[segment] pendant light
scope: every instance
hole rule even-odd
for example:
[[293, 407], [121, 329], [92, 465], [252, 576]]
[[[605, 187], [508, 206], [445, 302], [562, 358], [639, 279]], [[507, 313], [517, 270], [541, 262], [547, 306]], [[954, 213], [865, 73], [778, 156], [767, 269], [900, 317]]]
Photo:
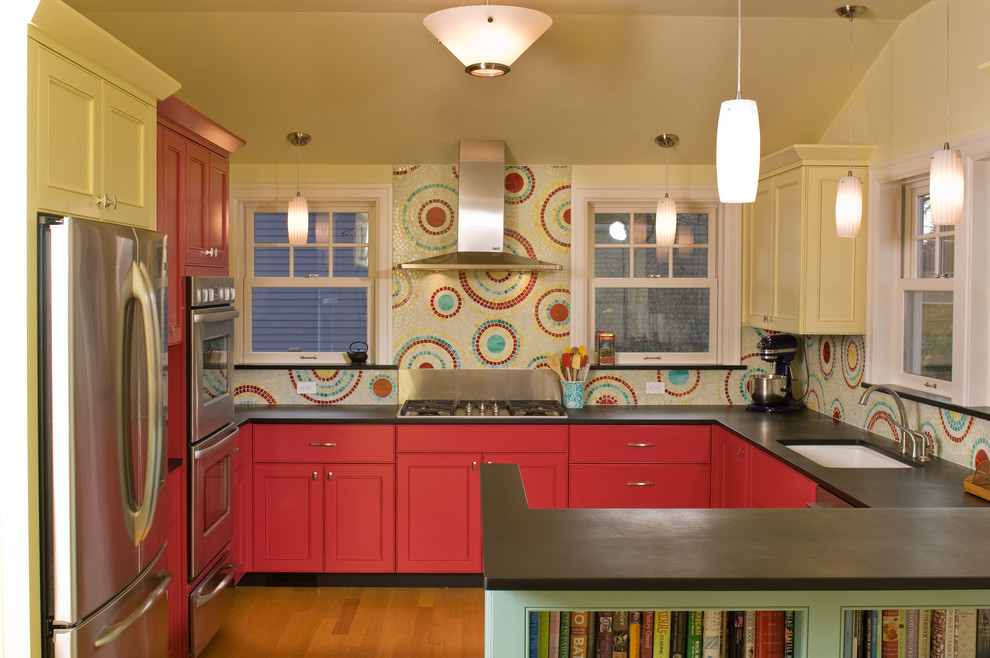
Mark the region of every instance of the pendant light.
[[724, 203], [749, 203], [755, 200], [758, 182], [760, 159], [760, 132], [757, 102], [741, 98], [741, 0], [738, 0], [737, 86], [737, 95], [735, 99], [722, 102], [719, 115], [716, 142], [716, 171], [719, 200]]
[[291, 199], [288, 206], [287, 223], [289, 243], [293, 245], [302, 245], [307, 243], [309, 228], [309, 220], [308, 203], [299, 190], [299, 173], [300, 169], [299, 150], [311, 141], [311, 136], [303, 132], [292, 132], [287, 135], [287, 140], [297, 148], [297, 195]]
[[957, 225], [961, 222], [964, 197], [964, 173], [961, 155], [959, 149], [950, 149], [948, 138], [949, 130], [949, 0], [946, 0], [946, 35], [945, 120], [945, 140], [943, 148], [934, 152], [931, 165], [929, 185], [932, 220], [935, 225]]
[[655, 217], [655, 231], [657, 246], [673, 246], [675, 241], [677, 224], [677, 210], [675, 201], [669, 198], [667, 191], [669, 184], [669, 149], [679, 143], [678, 135], [665, 133], [655, 137], [655, 142], [667, 151], [665, 170], [665, 194], [658, 204]]
[[862, 180], [852, 174], [852, 96], [853, 36], [852, 27], [853, 19], [866, 13], [867, 7], [856, 5], [845, 5], [836, 9], [836, 14], [849, 20], [849, 29], [848, 121], [849, 149], [849, 165], [848, 174], [840, 178], [838, 182], [835, 209], [836, 232], [839, 237], [857, 238], [861, 226], [863, 202], [862, 197]]
[[424, 26], [449, 50], [464, 64], [466, 73], [478, 77], [497, 77], [508, 73], [515, 60], [539, 38], [551, 25], [552, 19], [542, 12], [521, 7], [498, 5], [490, 5], [486, 1], [485, 5], [460, 6], [435, 12], [424, 17]]

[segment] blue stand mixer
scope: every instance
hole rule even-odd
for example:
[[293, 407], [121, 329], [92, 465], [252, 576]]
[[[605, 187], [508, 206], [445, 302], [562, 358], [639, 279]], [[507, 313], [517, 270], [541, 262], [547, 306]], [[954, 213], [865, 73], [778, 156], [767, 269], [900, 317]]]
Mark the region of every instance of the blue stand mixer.
[[801, 403], [793, 397], [790, 363], [794, 360], [798, 349], [798, 338], [789, 334], [772, 334], [762, 338], [757, 345], [759, 355], [763, 360], [775, 364], [772, 376], [761, 373], [752, 375], [747, 381], [746, 389], [754, 401], [745, 408], [752, 411], [773, 412], [793, 411], [802, 408]]

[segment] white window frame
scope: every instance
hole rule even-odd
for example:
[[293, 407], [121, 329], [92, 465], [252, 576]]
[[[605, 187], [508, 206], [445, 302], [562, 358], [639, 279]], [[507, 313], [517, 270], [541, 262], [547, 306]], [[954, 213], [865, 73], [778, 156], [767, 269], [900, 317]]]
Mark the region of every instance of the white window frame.
[[[986, 219], [990, 214], [990, 132], [951, 143], [962, 153], [966, 183], [962, 223], [955, 228], [953, 294], [953, 382], [950, 390], [939, 381], [911, 376], [903, 372], [903, 296], [901, 279], [904, 237], [904, 186], [928, 177], [932, 150], [921, 151], [871, 168], [868, 234], [868, 315], [867, 319], [865, 381], [895, 385], [960, 406], [977, 407], [990, 405], [990, 333], [985, 328], [990, 325], [990, 226]], [[938, 387], [924, 386], [926, 382]]]
[[[391, 364], [391, 185], [308, 184], [299, 186], [299, 190], [309, 203], [311, 212], [336, 211], [367, 211], [369, 215], [369, 300], [368, 323], [369, 363]], [[274, 184], [230, 184], [232, 216], [240, 220], [232, 222], [231, 249], [231, 273], [235, 280], [240, 316], [235, 323], [238, 339], [235, 347], [236, 363], [248, 365], [279, 365], [310, 368], [344, 365], [348, 362], [343, 353], [255, 353], [251, 352], [251, 286], [287, 286], [288, 278], [252, 278], [253, 215], [256, 210], [285, 212], [289, 199], [277, 200], [279, 191]], [[311, 279], [296, 278], [289, 286], [310, 287], [366, 287], [366, 283], [322, 277]]]
[[[695, 365], [736, 365], [740, 364], [741, 308], [741, 206], [737, 204], [720, 204], [715, 186], [670, 187], [630, 185], [586, 186], [578, 184], [572, 188], [571, 242], [571, 331], [572, 343], [595, 344], [593, 267], [594, 263], [593, 225], [595, 209], [606, 211], [619, 208], [639, 210], [649, 208], [652, 213], [666, 191], [676, 200], [680, 212], [709, 211], [710, 263], [714, 263], [712, 310], [713, 352], [704, 354], [666, 354], [659, 360], [653, 355], [617, 354], [617, 365], [649, 365], [659, 369], [689, 367]], [[664, 282], [673, 286], [695, 287], [699, 279], [671, 279]], [[638, 287], [636, 278], [615, 279], [619, 287]], [[648, 280], [642, 280], [642, 287], [652, 287]]]

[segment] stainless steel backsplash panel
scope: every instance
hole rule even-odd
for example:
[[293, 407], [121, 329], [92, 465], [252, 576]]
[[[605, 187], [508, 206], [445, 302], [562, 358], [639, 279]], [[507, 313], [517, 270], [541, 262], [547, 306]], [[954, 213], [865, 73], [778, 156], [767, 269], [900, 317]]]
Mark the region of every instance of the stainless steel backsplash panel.
[[398, 395], [400, 404], [409, 399], [496, 400], [561, 400], [559, 379], [555, 373], [545, 368], [531, 370], [465, 369], [440, 370], [434, 369], [399, 369], [398, 374]]

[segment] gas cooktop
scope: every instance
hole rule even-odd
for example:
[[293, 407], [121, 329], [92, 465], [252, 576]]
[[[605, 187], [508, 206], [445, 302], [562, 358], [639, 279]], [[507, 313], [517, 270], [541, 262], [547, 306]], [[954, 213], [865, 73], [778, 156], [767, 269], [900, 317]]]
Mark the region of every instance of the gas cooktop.
[[404, 417], [478, 419], [493, 418], [526, 418], [531, 419], [542, 418], [565, 417], [566, 411], [558, 400], [462, 400], [440, 399], [409, 399], [404, 402], [397, 416]]

